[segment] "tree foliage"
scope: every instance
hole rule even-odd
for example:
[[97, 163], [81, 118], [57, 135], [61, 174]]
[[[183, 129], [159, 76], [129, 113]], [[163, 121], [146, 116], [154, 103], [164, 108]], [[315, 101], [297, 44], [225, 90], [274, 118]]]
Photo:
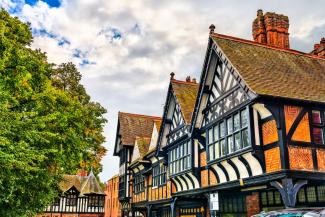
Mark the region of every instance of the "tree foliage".
[[0, 216], [31, 216], [43, 210], [49, 204], [53, 202], [60, 192], [57, 186], [62, 174], [75, 174], [79, 168], [93, 166], [97, 174], [101, 169], [100, 161], [106, 150], [102, 145], [104, 141], [103, 132], [103, 125], [106, 121], [102, 115], [107, 111], [99, 104], [91, 101], [84, 88], [80, 83], [81, 75], [72, 63], [63, 64], [58, 66], [48, 63], [46, 55], [39, 50], [32, 50], [29, 46], [32, 42], [32, 36], [29, 25], [21, 22], [16, 18], [11, 17], [6, 11], [0, 10], [0, 17], [0, 193]]

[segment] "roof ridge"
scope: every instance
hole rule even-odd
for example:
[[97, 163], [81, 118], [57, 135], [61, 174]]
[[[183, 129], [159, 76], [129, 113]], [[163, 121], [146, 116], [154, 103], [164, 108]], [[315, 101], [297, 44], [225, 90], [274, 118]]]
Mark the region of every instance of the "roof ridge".
[[123, 114], [131, 116], [142, 117], [146, 118], [159, 119], [163, 119], [161, 117], [149, 115], [139, 114], [124, 112], [118, 111], [120, 112], [117, 113], [122, 114]]
[[253, 45], [271, 49], [275, 50], [289, 53], [294, 54], [299, 54], [308, 57], [321, 60], [325, 60], [324, 58], [311, 54], [296, 50], [292, 49], [286, 49], [273, 46], [265, 44], [263, 44], [250, 40], [240, 38], [232, 36], [216, 33], [211, 33], [210, 36], [212, 35], [213, 36], [224, 39], [232, 40], [238, 42], [240, 42]]
[[170, 81], [173, 83], [187, 84], [190, 85], [198, 85], [196, 86], [200, 85], [197, 83], [184, 81], [173, 79]]

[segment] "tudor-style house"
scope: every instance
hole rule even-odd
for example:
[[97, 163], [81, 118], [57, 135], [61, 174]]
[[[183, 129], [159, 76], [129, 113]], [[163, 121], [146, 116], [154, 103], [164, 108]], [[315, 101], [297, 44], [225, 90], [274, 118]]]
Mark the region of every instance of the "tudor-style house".
[[289, 32], [289, 20], [287, 16], [258, 10], [257, 17], [252, 23], [253, 41], [215, 33], [215, 26], [211, 25], [207, 48], [199, 83], [189, 78], [184, 81], [177, 80], [172, 72], [162, 118], [119, 113], [119, 118], [115, 148], [115, 154], [120, 156], [120, 179], [123, 183], [120, 187], [120, 201], [124, 203], [123, 216], [173, 217], [180, 216], [250, 216], [259, 212], [287, 207], [307, 207], [324, 206], [325, 200], [325, 39], [321, 40], [310, 53], [306, 53], [290, 49]]
[[64, 175], [63, 180], [58, 184], [63, 193], [61, 197], [57, 199], [54, 203], [47, 208], [44, 213], [37, 217], [87, 217], [104, 217], [104, 212], [105, 194], [98, 182], [92, 171], [88, 175], [84, 172], [77, 175]]

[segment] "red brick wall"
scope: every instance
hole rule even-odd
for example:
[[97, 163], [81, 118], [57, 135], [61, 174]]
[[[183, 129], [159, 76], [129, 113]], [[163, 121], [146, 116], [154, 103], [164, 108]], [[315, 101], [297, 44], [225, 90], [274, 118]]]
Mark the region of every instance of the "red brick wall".
[[309, 122], [308, 113], [306, 113], [298, 125], [292, 137], [292, 140], [296, 141], [300, 141], [309, 142], [311, 141], [310, 134], [310, 129]]
[[264, 153], [265, 157], [265, 161], [266, 171], [267, 173], [281, 170], [281, 166], [280, 151], [279, 147], [276, 147], [265, 151]]
[[208, 185], [208, 170], [204, 169], [206, 170], [201, 170], [201, 186], [203, 187], [207, 187]]
[[200, 154], [200, 166], [202, 167], [207, 165], [206, 155], [206, 151], [202, 152]]
[[278, 141], [278, 134], [275, 120], [271, 120], [267, 122], [265, 122], [262, 126], [262, 131], [263, 145], [265, 145], [273, 143]]
[[247, 217], [251, 217], [253, 215], [260, 213], [261, 209], [260, 211], [259, 203], [260, 205], [259, 200], [259, 194], [256, 192], [250, 195], [246, 196], [246, 205], [247, 213]]
[[289, 144], [288, 149], [289, 155], [289, 159], [290, 169], [299, 170], [313, 170], [313, 169], [312, 150], [309, 148], [302, 147], [298, 147], [290, 146]]
[[44, 214], [38, 215], [35, 217], [104, 217], [104, 214], [74, 214], [58, 213], [54, 213], [50, 214]]
[[293, 106], [284, 106], [285, 119], [286, 127], [286, 133], [288, 134], [289, 131], [293, 123], [297, 117], [302, 108], [301, 107]]
[[118, 198], [118, 188], [119, 180], [118, 176], [116, 176], [112, 178], [107, 182], [105, 190], [106, 197], [105, 198], [105, 217], [120, 217], [121, 215], [120, 211], [121, 207]]
[[214, 173], [210, 170], [209, 170], [210, 184], [210, 186], [218, 184], [217, 183], [217, 179]]
[[[308, 114], [306, 114], [302, 119], [299, 124], [292, 137], [292, 140], [299, 141], [311, 142], [310, 135], [310, 129], [309, 125]], [[285, 113], [286, 131], [287, 135], [290, 129], [291, 129], [292, 125], [296, 119], [298, 115], [302, 109], [301, 107], [293, 106], [286, 106], [284, 107]]]
[[317, 159], [319, 171], [324, 172], [325, 172], [325, 150], [319, 149], [317, 151]]

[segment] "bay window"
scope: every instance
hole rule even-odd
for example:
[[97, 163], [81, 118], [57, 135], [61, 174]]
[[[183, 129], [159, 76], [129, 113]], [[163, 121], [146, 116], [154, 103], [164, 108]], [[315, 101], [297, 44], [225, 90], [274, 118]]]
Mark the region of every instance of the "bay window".
[[192, 167], [191, 158], [192, 154], [191, 145], [191, 141], [188, 141], [181, 144], [169, 151], [169, 171], [171, 175], [179, 173], [189, 169]]
[[226, 118], [221, 120], [213, 126], [207, 130], [207, 147], [209, 155], [208, 156], [209, 161], [214, 160], [232, 153], [247, 147], [250, 145], [249, 135], [248, 128], [248, 109], [246, 108]]

